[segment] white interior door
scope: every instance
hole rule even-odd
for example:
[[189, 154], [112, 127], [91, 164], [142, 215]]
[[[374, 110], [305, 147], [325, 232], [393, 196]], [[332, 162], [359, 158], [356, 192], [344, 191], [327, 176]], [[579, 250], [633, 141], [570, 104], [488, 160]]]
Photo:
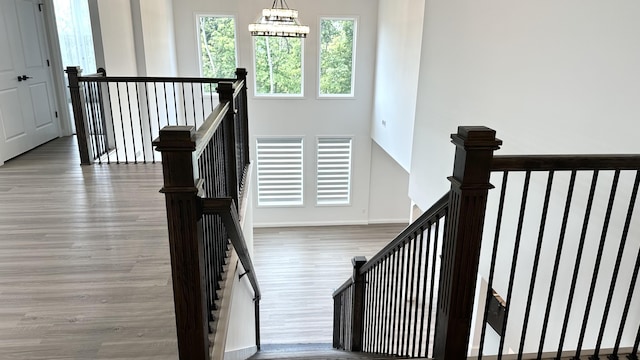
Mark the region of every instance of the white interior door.
[[59, 129], [55, 114], [55, 103], [48, 57], [48, 49], [44, 28], [43, 13], [38, 2], [34, 0], [0, 0], [0, 164], [43, 143], [55, 138], [59, 135]]

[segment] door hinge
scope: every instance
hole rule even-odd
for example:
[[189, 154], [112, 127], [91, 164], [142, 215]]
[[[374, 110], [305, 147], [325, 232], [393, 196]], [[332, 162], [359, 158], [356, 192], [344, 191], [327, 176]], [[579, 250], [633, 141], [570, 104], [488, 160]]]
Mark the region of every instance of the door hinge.
[[48, 58], [46, 61], [48, 67], [50, 67], [50, 62]]
[[55, 117], [58, 118], [58, 113], [59, 112], [55, 111]]
[[38, 6], [39, 11], [42, 12], [43, 6], [44, 4], [43, 3], [39, 3]]

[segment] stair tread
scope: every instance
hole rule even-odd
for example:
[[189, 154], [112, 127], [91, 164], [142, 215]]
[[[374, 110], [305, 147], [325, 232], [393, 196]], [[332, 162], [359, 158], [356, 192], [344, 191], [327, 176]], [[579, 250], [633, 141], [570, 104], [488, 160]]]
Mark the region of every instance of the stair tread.
[[395, 359], [402, 359], [394, 356], [375, 354], [369, 354], [343, 351], [332, 349], [329, 344], [293, 344], [291, 345], [264, 345], [261, 351], [249, 358], [249, 360], [271, 360], [280, 359], [297, 360], [327, 360], [370, 359], [378, 360]]

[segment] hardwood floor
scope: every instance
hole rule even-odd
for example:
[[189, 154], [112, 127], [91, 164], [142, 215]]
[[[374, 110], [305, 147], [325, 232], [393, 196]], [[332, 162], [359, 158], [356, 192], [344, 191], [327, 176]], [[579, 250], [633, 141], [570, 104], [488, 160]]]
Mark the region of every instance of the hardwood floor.
[[[80, 166], [74, 137], [54, 140], [0, 167], [0, 359], [150, 359], [176, 359], [177, 350], [164, 199], [158, 191], [161, 187], [161, 164]], [[327, 343], [331, 342], [332, 291], [351, 275], [351, 257], [358, 255], [370, 256], [402, 229], [403, 225], [311, 228], [255, 229], [255, 262], [262, 291], [262, 343]]]
[[55, 140], [11, 161], [0, 167], [0, 359], [176, 359], [177, 351], [164, 200], [158, 192], [161, 186], [161, 165], [142, 165], [80, 166], [74, 137]]
[[405, 225], [395, 224], [391, 225], [280, 228], [264, 228], [254, 229], [254, 262], [262, 292], [261, 309], [261, 341], [265, 344], [285, 344], [332, 343], [333, 291], [345, 282], [352, 274], [351, 258], [360, 255], [369, 258], [395, 237], [403, 229]]

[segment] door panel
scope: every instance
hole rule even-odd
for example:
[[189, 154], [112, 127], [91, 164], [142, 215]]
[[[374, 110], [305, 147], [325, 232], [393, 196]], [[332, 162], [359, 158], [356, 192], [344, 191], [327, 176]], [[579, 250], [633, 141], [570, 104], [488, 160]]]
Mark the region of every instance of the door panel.
[[20, 0], [17, 4], [18, 15], [22, 46], [25, 59], [25, 65], [27, 69], [41, 67], [45, 66], [42, 51], [43, 48], [39, 34], [39, 28], [40, 28], [37, 16], [41, 16], [36, 4], [35, 4], [30, 1]]
[[30, 92], [32, 103], [32, 107], [34, 110], [36, 130], [45, 126], [53, 124], [53, 119], [51, 115], [49, 101], [50, 97], [48, 91], [46, 83], [38, 83], [40, 84], [30, 85]]
[[[58, 125], [54, 115], [55, 105], [51, 74], [45, 55], [49, 53], [45, 35], [43, 14], [39, 8], [37, 0], [0, 0], [0, 70], [0, 88], [0, 165], [6, 160], [14, 157], [58, 136]], [[26, 79], [19, 78], [26, 76]]]
[[4, 141], [9, 141], [27, 133], [23, 122], [19, 121], [11, 121], [13, 116], [21, 116], [21, 106], [17, 89], [8, 89], [0, 92], [0, 109], [1, 119], [3, 124], [4, 136]]

